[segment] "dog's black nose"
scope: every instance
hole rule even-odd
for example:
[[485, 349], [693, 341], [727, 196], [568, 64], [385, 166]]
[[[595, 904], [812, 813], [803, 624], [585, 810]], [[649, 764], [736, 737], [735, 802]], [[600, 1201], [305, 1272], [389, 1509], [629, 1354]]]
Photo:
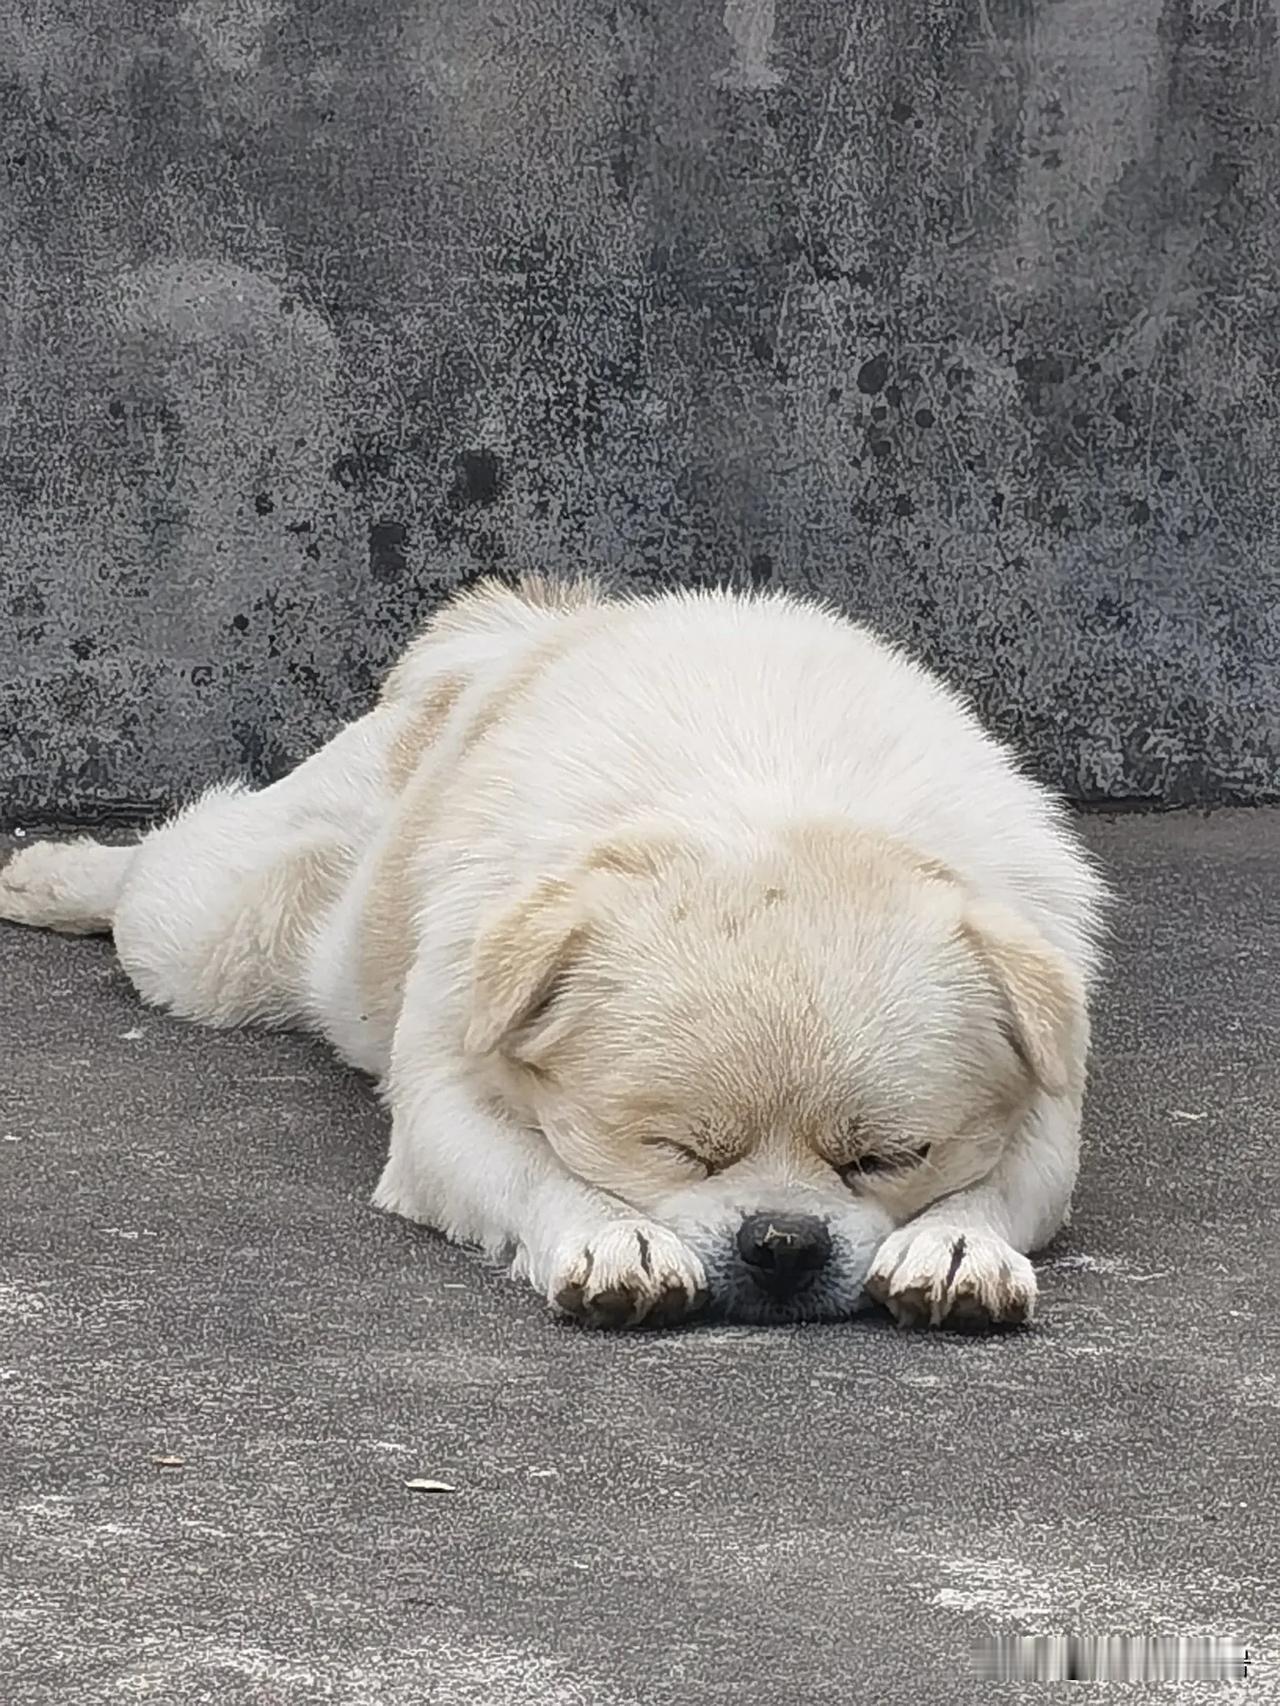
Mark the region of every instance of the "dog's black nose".
[[738, 1251], [757, 1285], [774, 1297], [784, 1297], [801, 1290], [828, 1261], [831, 1251], [831, 1239], [826, 1223], [813, 1215], [772, 1215], [761, 1213], [744, 1217], [736, 1238]]

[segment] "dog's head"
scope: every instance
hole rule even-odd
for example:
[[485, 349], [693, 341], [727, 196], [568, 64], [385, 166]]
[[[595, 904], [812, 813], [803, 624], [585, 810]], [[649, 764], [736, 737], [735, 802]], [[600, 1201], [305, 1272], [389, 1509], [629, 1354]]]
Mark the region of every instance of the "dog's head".
[[864, 1276], [882, 1237], [937, 1198], [978, 1181], [990, 1170], [1037, 1091], [1077, 1087], [1085, 997], [1075, 970], [1015, 914], [972, 898], [949, 872], [885, 836], [819, 825], [787, 833], [749, 855], [654, 831], [601, 845], [571, 875], [540, 881], [484, 932], [477, 946], [467, 1049], [516, 1119], [539, 1128], [571, 1172], [678, 1231], [704, 1261], [716, 1309], [735, 1318], [768, 1322], [845, 1315], [860, 1307]]

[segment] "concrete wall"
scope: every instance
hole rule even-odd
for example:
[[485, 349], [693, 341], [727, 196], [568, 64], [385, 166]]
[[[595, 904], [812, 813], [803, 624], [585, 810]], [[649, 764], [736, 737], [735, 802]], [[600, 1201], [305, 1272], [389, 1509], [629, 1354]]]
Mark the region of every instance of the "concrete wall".
[[1280, 794], [1276, 389], [1280, 334], [1280, 31], [1269, 0], [213, 0], [8, 0], [0, 15], [0, 815], [144, 809], [228, 770], [273, 775], [364, 703], [386, 659], [449, 588], [487, 569], [588, 563], [633, 586], [724, 579], [831, 594], [945, 668], [1052, 780], [1082, 799], [1240, 800]]

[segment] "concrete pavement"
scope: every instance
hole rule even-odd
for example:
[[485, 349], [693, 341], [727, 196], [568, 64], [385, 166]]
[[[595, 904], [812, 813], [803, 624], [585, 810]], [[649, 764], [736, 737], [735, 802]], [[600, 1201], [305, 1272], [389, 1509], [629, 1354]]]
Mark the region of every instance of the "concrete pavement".
[[[253, 1033], [215, 1035], [141, 1009], [104, 943], [0, 932], [0, 1552], [0, 1692], [9, 1706], [85, 1706], [139, 1700], [194, 1706], [646, 1706], [1020, 1700], [1026, 1686], [980, 1682], [969, 1653], [983, 1636], [1024, 1631], [1238, 1634], [1262, 1647], [1254, 1683], [1186, 1687], [1178, 1700], [1276, 1699], [1280, 1587], [1277, 1217], [1280, 1212], [1280, 812], [1090, 820], [1087, 830], [1120, 891], [1114, 963], [1100, 1012], [1086, 1164], [1073, 1225], [1041, 1262], [1042, 1319], [1030, 1334], [985, 1338], [901, 1332], [880, 1319], [787, 1331], [714, 1327], [659, 1336], [595, 1337], [555, 1322], [532, 1296], [438, 1240], [367, 1207], [386, 1132], [373, 1095], [308, 1040]], [[410, 1492], [414, 1476], [447, 1482], [453, 1492]]]

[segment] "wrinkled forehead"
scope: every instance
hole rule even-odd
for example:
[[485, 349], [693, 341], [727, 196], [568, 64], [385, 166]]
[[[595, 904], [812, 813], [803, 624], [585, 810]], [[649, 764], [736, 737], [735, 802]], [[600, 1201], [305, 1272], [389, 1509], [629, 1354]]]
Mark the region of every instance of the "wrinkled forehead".
[[926, 1045], [919, 1026], [898, 1037], [877, 1026], [845, 1028], [834, 1024], [753, 1024], [746, 1013], [728, 1023], [708, 1013], [700, 1025], [649, 1038], [646, 1047], [615, 1054], [616, 1070], [609, 1074], [607, 1120], [616, 1127], [690, 1132], [699, 1142], [730, 1142], [735, 1150], [824, 1145], [835, 1130], [852, 1125], [885, 1132], [924, 1119], [935, 1105], [950, 1116], [962, 1114], [972, 1096], [965, 1069], [972, 1051]]
[[652, 893], [633, 912], [615, 918], [590, 950], [594, 972], [582, 1021], [609, 1051], [643, 1063], [655, 1089], [684, 1101], [695, 1086], [716, 1103], [772, 1117], [783, 1108], [821, 1113], [855, 1093], [871, 1072], [888, 1091], [897, 1083], [920, 1085], [922, 1074], [938, 1070], [968, 1022], [968, 957], [938, 917], [917, 915], [907, 900], [895, 909], [853, 910], [783, 900], [743, 911], [729, 892]]
[[788, 888], [752, 877], [740, 886], [683, 881], [650, 890], [610, 918], [596, 943], [600, 969], [615, 973], [623, 999], [630, 995], [643, 1005], [659, 999], [673, 1016], [691, 1016], [710, 1002], [725, 1022], [739, 1012], [797, 1026], [811, 1021], [847, 1019], [849, 1013], [898, 1004], [959, 970], [964, 958], [956, 919], [909, 887], [855, 897], [797, 885]]
[[669, 1055], [661, 1064], [644, 1070], [642, 1078], [624, 1072], [602, 1089], [600, 1110], [608, 1124], [640, 1133], [682, 1133], [703, 1146], [729, 1145], [737, 1152], [767, 1147], [786, 1135], [806, 1139], [847, 1116], [848, 1098], [838, 1077], [822, 1072], [807, 1075], [797, 1070], [771, 1075], [766, 1068], [739, 1071], [711, 1057], [683, 1063]]
[[861, 1053], [882, 1057], [886, 1047], [930, 1046], [947, 1038], [965, 1018], [966, 1004], [979, 992], [960, 948], [903, 918], [891, 932], [804, 927], [766, 941], [696, 938], [623, 944], [610, 956], [609, 1009], [630, 1029], [638, 1046], [700, 1059], [711, 1041], [746, 1068], [754, 1060], [767, 1061], [774, 1083], [779, 1059], [836, 1067]]

